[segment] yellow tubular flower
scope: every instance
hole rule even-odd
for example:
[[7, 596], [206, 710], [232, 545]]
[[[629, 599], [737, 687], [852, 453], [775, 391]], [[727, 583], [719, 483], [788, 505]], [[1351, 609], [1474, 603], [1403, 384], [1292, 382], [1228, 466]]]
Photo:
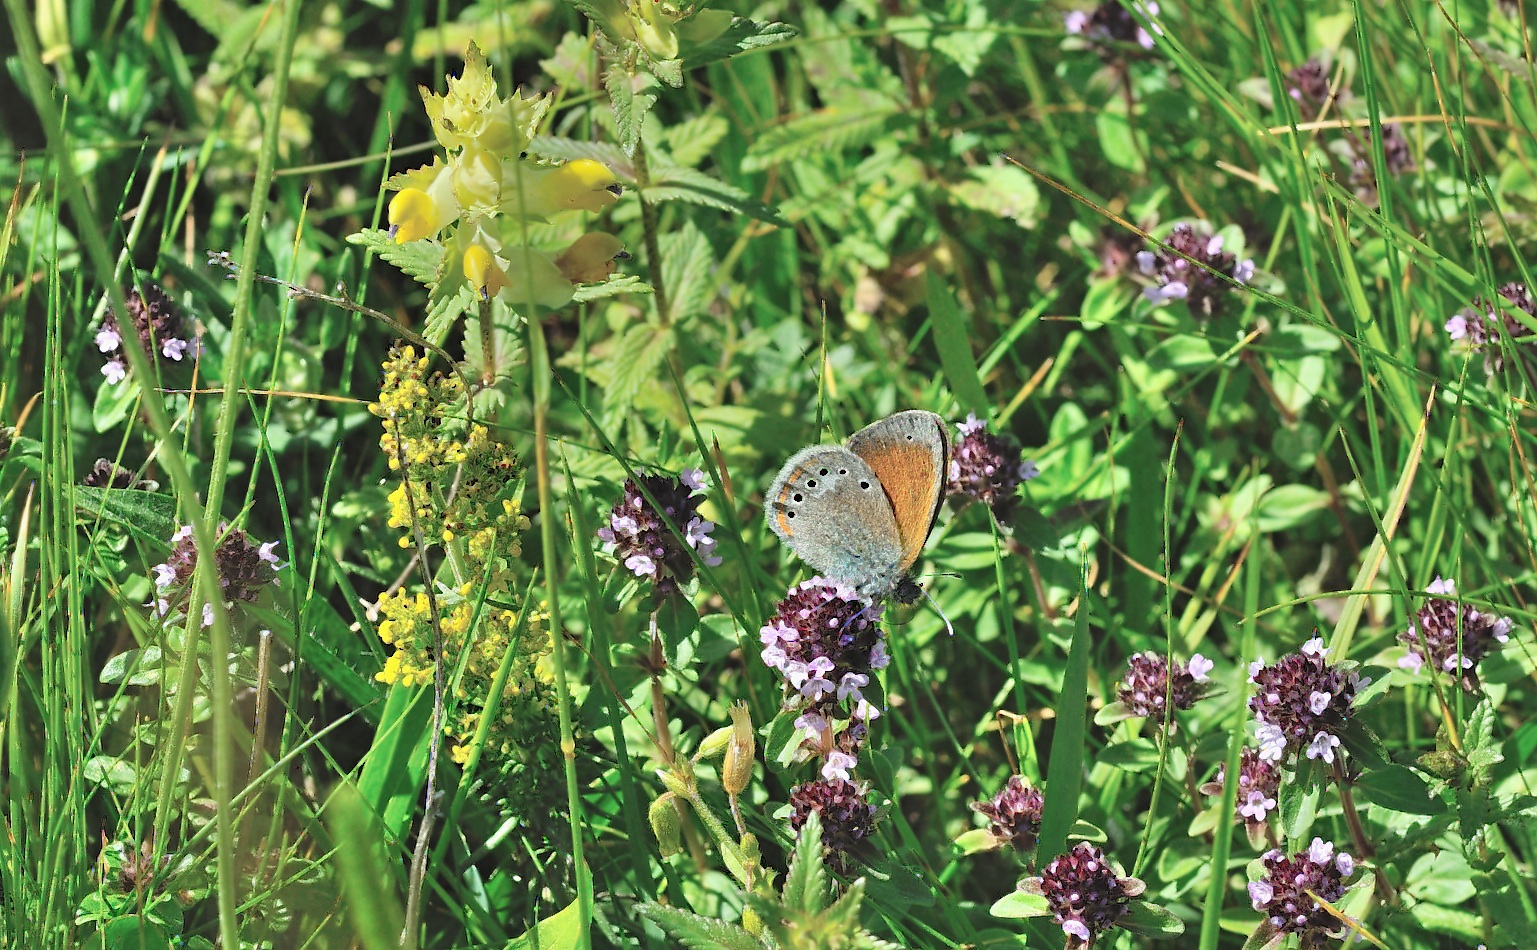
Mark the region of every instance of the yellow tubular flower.
[[479, 244], [473, 244], [464, 251], [462, 266], [464, 276], [477, 290], [483, 299], [488, 299], [498, 293], [507, 286], [507, 278], [490, 250]]
[[619, 238], [604, 232], [588, 232], [580, 237], [555, 259], [555, 264], [566, 278], [573, 283], [594, 283], [604, 281], [616, 270], [615, 259], [627, 257]]
[[618, 200], [622, 189], [612, 171], [600, 162], [590, 159], [575, 159], [554, 170], [542, 184], [551, 200], [564, 209], [580, 209], [595, 213]]
[[426, 192], [413, 188], [407, 188], [398, 193], [390, 202], [388, 210], [388, 220], [394, 235], [394, 243], [399, 244], [430, 237], [443, 226], [438, 220], [439, 214], [434, 201]]

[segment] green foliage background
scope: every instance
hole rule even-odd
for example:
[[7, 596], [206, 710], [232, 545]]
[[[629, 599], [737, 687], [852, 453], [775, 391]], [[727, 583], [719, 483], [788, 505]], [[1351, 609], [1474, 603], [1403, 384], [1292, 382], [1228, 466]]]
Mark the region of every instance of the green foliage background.
[[[1380, 867], [1387, 887], [1357, 889], [1347, 910], [1388, 947], [1531, 946], [1537, 937], [1532, 874], [1534, 455], [1533, 359], [1508, 357], [1496, 373], [1442, 329], [1470, 300], [1530, 275], [1537, 96], [1524, 15], [1498, 3], [1161, 2], [1155, 47], [1088, 44], [1063, 29], [1067, 5], [974, 0], [765, 4], [732, 12], [761, 25], [678, 61], [598, 56], [590, 4], [524, 3], [7, 3], [0, 156], [0, 423], [18, 429], [0, 469], [4, 497], [0, 717], [5, 733], [0, 880], [5, 946], [159, 946], [146, 933], [265, 946], [396, 945], [422, 813], [432, 693], [376, 683], [385, 654], [367, 605], [413, 565], [385, 523], [388, 468], [368, 406], [398, 326], [497, 368], [499, 430], [533, 467], [535, 426], [548, 424], [547, 511], [530, 477], [520, 503], [534, 520], [513, 591], [559, 611], [574, 748], [568, 772], [549, 719], [542, 751], [466, 786], [446, 762], [415, 939], [423, 946], [669, 946], [636, 905], [661, 898], [706, 916], [737, 921], [745, 900], [702, 830], [679, 857], [660, 857], [644, 814], [659, 793], [658, 719], [687, 754], [745, 698], [761, 728], [777, 713], [779, 682], [758, 660], [757, 628], [802, 571], [763, 526], [760, 494], [788, 454], [909, 406], [982, 419], [1019, 439], [1040, 470], [1002, 533], [982, 505], [947, 505], [921, 564], [955, 635], [927, 608], [894, 623], [883, 716], [860, 768], [886, 812], [858, 926], [904, 947], [1060, 946], [1060, 928], [988, 914], [1028, 868], [1010, 852], [967, 853], [954, 840], [978, 825], [968, 806], [1018, 771], [1047, 786], [1049, 841], [1078, 821], [1187, 928], [1181, 945], [1240, 946], [1258, 923], [1244, 890], [1247, 841], [1190, 827], [1209, 802], [1195, 790], [1245, 742], [1246, 664], [1296, 650], [1314, 631], [1377, 680], [1363, 716], [1383, 745], [1359, 752], [1352, 793], [1372, 855], [1353, 840], [1337, 788], [1303, 769], [1281, 803], [1291, 851], [1318, 834]], [[471, 38], [487, 51], [502, 85], [556, 93], [535, 158], [602, 160], [628, 189], [602, 221], [634, 254], [613, 283], [530, 327], [508, 317], [492, 344], [426, 312], [424, 288], [345, 237], [385, 225], [382, 182], [435, 147], [414, 86], [442, 89]], [[664, 623], [668, 650], [660, 668], [648, 646], [649, 602], [594, 538], [630, 469], [701, 467], [718, 473], [707, 507], [725, 560]], [[213, 629], [193, 665], [146, 611], [153, 566], [194, 500], [280, 548], [293, 567], [256, 614]], [[207, 331], [199, 369], [152, 394], [103, 384], [93, 337], [113, 286], [137, 271], [158, 279]], [[1398, 670], [1396, 642], [1435, 576], [1516, 623], [1511, 643], [1482, 665], [1483, 697]], [[1133, 255], [1182, 221], [1202, 221], [1260, 270], [1212, 319], [1144, 301]], [[1187, 713], [1167, 744], [1138, 722], [1092, 725], [1134, 651], [1211, 656], [1223, 692]], [[742, 800], [766, 868], [785, 869], [793, 842], [778, 811], [812, 766], [786, 770], [768, 756]], [[1354, 95], [1317, 123], [1301, 123], [1285, 74], [1314, 56]], [[163, 483], [152, 496], [77, 487], [96, 458], [114, 459]], [[285, 292], [256, 273], [375, 307], [396, 324]], [[1414, 167], [1391, 175], [1381, 128], [1399, 123]], [[703, 800], [727, 815], [713, 767], [700, 768]], [[123, 863], [153, 868], [154, 886], [122, 886]], [[273, 630], [272, 670], [260, 674], [257, 629]], [[206, 264], [207, 250], [230, 251], [240, 278]], [[266, 710], [265, 753], [251, 757], [258, 706]]]

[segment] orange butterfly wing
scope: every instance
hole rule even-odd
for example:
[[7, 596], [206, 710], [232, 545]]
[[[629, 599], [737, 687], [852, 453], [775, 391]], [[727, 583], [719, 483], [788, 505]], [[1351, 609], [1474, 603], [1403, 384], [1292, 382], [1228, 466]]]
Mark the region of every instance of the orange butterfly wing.
[[898, 528], [902, 551], [901, 569], [905, 571], [917, 560], [937, 518], [947, 474], [951, 446], [946, 422], [935, 413], [919, 410], [907, 410], [885, 418], [855, 433], [848, 441], [848, 447], [874, 470], [891, 504]]

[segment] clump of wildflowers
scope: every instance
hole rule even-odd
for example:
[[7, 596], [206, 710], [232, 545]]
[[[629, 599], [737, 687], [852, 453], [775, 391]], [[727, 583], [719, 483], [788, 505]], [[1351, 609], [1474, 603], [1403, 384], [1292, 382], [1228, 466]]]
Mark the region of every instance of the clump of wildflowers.
[[[285, 565], [275, 553], [278, 541], [253, 543], [243, 530], [221, 522], [214, 554], [215, 567], [225, 606], [232, 607], [237, 603], [253, 603], [268, 586], [278, 583], [278, 573]], [[198, 559], [191, 524], [179, 528], [170, 539], [172, 551], [167, 560], [152, 569], [156, 588], [153, 604], [158, 617], [169, 618], [173, 607], [182, 607], [192, 597], [192, 580]], [[214, 614], [212, 604], [202, 604], [201, 621], [203, 626], [212, 626]]]
[[1290, 934], [1296, 934], [1304, 950], [1323, 947], [1344, 934], [1344, 925], [1308, 893], [1333, 905], [1343, 898], [1347, 889], [1345, 881], [1355, 870], [1354, 860], [1344, 851], [1336, 852], [1333, 844], [1315, 836], [1307, 850], [1288, 856], [1274, 849], [1261, 856], [1262, 876], [1248, 885], [1252, 906], [1265, 917], [1251, 942], [1254, 946], [1276, 947]]
[[[651, 581], [658, 600], [675, 593], [695, 577], [695, 556], [711, 567], [721, 564], [721, 558], [713, 554], [717, 542], [711, 535], [716, 525], [696, 513], [706, 497], [703, 471], [686, 468], [678, 477], [643, 473], [625, 482], [621, 499], [611, 510], [608, 523], [596, 533], [617, 560], [636, 576]], [[648, 500], [641, 486], [654, 498], [661, 511]]]
[[1041, 791], [1030, 784], [1020, 775], [1012, 775], [1001, 790], [991, 800], [971, 802], [969, 807], [989, 820], [989, 831], [995, 843], [1008, 845], [1021, 853], [1027, 853], [1035, 850], [1040, 830], [1044, 799]]
[[1270, 762], [1280, 762], [1285, 755], [1301, 749], [1307, 757], [1333, 764], [1345, 730], [1350, 723], [1355, 696], [1370, 683], [1347, 666], [1328, 663], [1325, 658], [1328, 651], [1319, 637], [1306, 642], [1299, 653], [1287, 654], [1268, 667], [1257, 661], [1250, 668], [1250, 682], [1256, 686], [1248, 704], [1255, 717], [1261, 757]]
[[[542, 763], [539, 743], [552, 734], [552, 685], [540, 661], [551, 652], [551, 638], [540, 611], [529, 604], [521, 630], [511, 589], [512, 569], [521, 554], [521, 534], [530, 524], [520, 510], [521, 468], [512, 447], [492, 439], [486, 427], [470, 420], [465, 384], [457, 374], [428, 373], [429, 359], [416, 357], [413, 347], [401, 346], [390, 351], [379, 399], [369, 410], [384, 421], [379, 446], [402, 481], [390, 495], [389, 526], [402, 530], [400, 545], [453, 545], [466, 582], [436, 593], [402, 588], [380, 596], [378, 636], [394, 650], [375, 679], [385, 683], [416, 686], [433, 681], [436, 662], [461, 673], [456, 683], [457, 712], [445, 724], [455, 762], [465, 763], [484, 714], [493, 703], [489, 692], [507, 655], [514, 657], [483, 750], [504, 774], [503, 790], [511, 772], [524, 777], [524, 790], [534, 789], [557, 762]], [[472, 595], [484, 589], [494, 592], [495, 605]], [[437, 599], [438, 636], [433, 633], [434, 595]]]
[[1117, 689], [1117, 702], [1107, 705], [1096, 717], [1096, 723], [1105, 724], [1133, 717], [1148, 717], [1165, 724], [1171, 724], [1170, 713], [1175, 710], [1187, 710], [1210, 693], [1209, 673], [1214, 667], [1213, 662], [1199, 654], [1193, 655], [1187, 664], [1176, 665], [1171, 671], [1168, 659], [1159, 653], [1148, 651], [1133, 655], [1128, 662], [1128, 667]]
[[[1460, 311], [1447, 321], [1444, 328], [1453, 341], [1464, 342], [1471, 350], [1483, 350], [1486, 372], [1491, 375], [1501, 370], [1507, 353], [1507, 346], [1514, 352], [1530, 352], [1533, 332], [1508, 313], [1501, 310], [1493, 303], [1480, 296], [1473, 299], [1471, 306]], [[1500, 287], [1498, 293], [1509, 305], [1533, 317], [1537, 317], [1537, 306], [1524, 283], [1511, 282]], [[1523, 350], [1514, 350], [1518, 346], [1524, 346]]]
[[853, 862], [867, 860], [870, 854], [869, 838], [874, 834], [877, 808], [866, 800], [866, 790], [863, 785], [844, 778], [831, 778], [807, 782], [793, 788], [790, 794], [790, 826], [798, 833], [812, 812], [819, 815], [822, 831], [822, 842], [828, 853], [828, 863], [841, 873], [847, 873]]
[[[1341, 159], [1348, 170], [1348, 184], [1362, 203], [1375, 207], [1378, 201], [1378, 186], [1372, 155], [1372, 133], [1358, 131], [1366, 114], [1346, 84], [1331, 89], [1329, 67], [1314, 57], [1288, 72], [1286, 83], [1288, 95], [1297, 103], [1299, 118], [1305, 122], [1318, 119], [1335, 107], [1343, 119], [1355, 119], [1338, 129], [1338, 137], [1329, 143], [1328, 152]], [[1386, 123], [1381, 126], [1385, 169], [1390, 176], [1398, 177], [1415, 170], [1417, 166], [1411, 147], [1399, 123]]]
[[1183, 223], [1175, 226], [1167, 238], [1165, 246], [1156, 251], [1141, 251], [1137, 256], [1139, 272], [1151, 282], [1144, 289], [1144, 297], [1155, 304], [1173, 300], [1184, 300], [1193, 316], [1210, 317], [1221, 312], [1226, 294], [1233, 289], [1232, 284], [1244, 284], [1253, 278], [1255, 267], [1253, 259], [1240, 260], [1224, 250], [1223, 236], [1200, 234], [1192, 225]]
[[1398, 641], [1408, 647], [1408, 652], [1399, 662], [1399, 666], [1417, 674], [1427, 662], [1436, 670], [1453, 675], [1464, 690], [1473, 691], [1479, 688], [1477, 665], [1500, 645], [1508, 641], [1513, 621], [1449, 599], [1457, 595], [1455, 582], [1438, 577], [1425, 589], [1436, 596], [1425, 600], [1406, 631], [1398, 635]]
[[[1246, 746], [1241, 752], [1236, 805], [1236, 813], [1244, 822], [1250, 842], [1258, 847], [1264, 839], [1269, 827], [1269, 815], [1277, 808], [1281, 776], [1281, 770], [1278, 765], [1261, 757], [1259, 750]], [[1225, 766], [1222, 766], [1212, 781], [1201, 786], [1200, 791], [1206, 796], [1221, 796], [1225, 790]]]
[[95, 336], [96, 347], [107, 358], [101, 370], [108, 383], [115, 385], [127, 377], [128, 367], [123, 348], [123, 334], [129, 330], [137, 335], [141, 350], [160, 367], [198, 357], [200, 350], [200, 339], [169, 296], [152, 282], [141, 279], [140, 285], [124, 288], [128, 315], [123, 319], [109, 310]]
[[1331, 99], [1329, 71], [1320, 60], [1313, 58], [1289, 71], [1286, 84], [1288, 94], [1298, 104], [1302, 119], [1306, 121], [1318, 118], [1329, 103], [1350, 98], [1352, 92], [1347, 88], [1341, 88]]
[[1078, 842], [1072, 850], [1054, 859], [1036, 876], [1020, 881], [1020, 891], [1044, 897], [1051, 916], [1067, 935], [1066, 950], [1082, 950], [1091, 946], [1100, 934], [1117, 925], [1128, 912], [1131, 901], [1145, 892], [1145, 884], [1137, 878], [1120, 876], [1099, 848], [1087, 842]]
[[501, 296], [510, 306], [560, 307], [572, 299], [576, 283], [604, 280], [612, 273], [614, 259], [622, 254], [622, 244], [611, 235], [589, 232], [561, 251], [551, 252], [527, 244], [528, 224], [546, 222], [560, 212], [574, 210], [597, 212], [617, 200], [621, 190], [613, 173], [600, 162], [581, 158], [556, 166], [541, 166], [523, 156], [551, 102], [549, 97], [524, 98], [519, 92], [501, 99], [488, 62], [472, 42], [460, 77], [449, 77], [447, 94], [439, 96], [422, 86], [421, 94], [437, 140], [448, 151], [446, 160], [436, 156], [429, 165], [390, 177], [385, 187], [397, 192], [387, 208], [393, 242], [433, 241], [442, 249], [446, 259], [438, 272], [448, 289], [469, 285], [483, 299]]
[[[1130, 9], [1115, 0], [1106, 0], [1091, 10], [1076, 10], [1068, 12], [1064, 18], [1064, 27], [1068, 33], [1078, 38], [1107, 62], [1118, 59], [1122, 48], [1133, 43], [1146, 51], [1154, 48], [1154, 33], [1163, 33], [1154, 18], [1160, 13], [1159, 4], [1153, 0], [1134, 0]], [[1136, 10], [1152, 29], [1152, 34], [1133, 13], [1132, 9]]]
[[967, 419], [957, 425], [959, 438], [954, 445], [948, 471], [947, 495], [964, 496], [981, 501], [991, 507], [1000, 521], [1006, 521], [1017, 501], [1016, 489], [1020, 483], [1039, 476], [1039, 472], [1033, 462], [1022, 460], [1020, 445], [1010, 435], [987, 432], [987, 422], [969, 413]]

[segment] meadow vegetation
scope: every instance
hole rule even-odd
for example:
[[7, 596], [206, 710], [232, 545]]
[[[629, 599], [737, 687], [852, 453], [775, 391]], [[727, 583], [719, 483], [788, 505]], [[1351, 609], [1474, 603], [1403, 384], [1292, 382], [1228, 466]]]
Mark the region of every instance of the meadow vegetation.
[[[822, 4], [638, 1], [6, 3], [0, 161], [0, 947], [1010, 948], [1536, 947], [1537, 308], [1524, 252], [1537, 238], [1537, 29], [1520, 3], [838, 0]], [[911, 407], [940, 414], [952, 444], [912, 606], [808, 569], [770, 531], [764, 494], [788, 457]]]

